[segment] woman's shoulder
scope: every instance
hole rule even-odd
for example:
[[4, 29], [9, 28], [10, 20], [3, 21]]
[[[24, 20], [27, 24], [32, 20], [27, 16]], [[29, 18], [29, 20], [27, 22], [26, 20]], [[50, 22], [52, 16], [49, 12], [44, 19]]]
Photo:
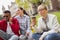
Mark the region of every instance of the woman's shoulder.
[[31, 18], [27, 15], [23, 15], [27, 18]]
[[21, 16], [17, 15], [19, 16], [15, 16], [14, 18], [19, 18]]

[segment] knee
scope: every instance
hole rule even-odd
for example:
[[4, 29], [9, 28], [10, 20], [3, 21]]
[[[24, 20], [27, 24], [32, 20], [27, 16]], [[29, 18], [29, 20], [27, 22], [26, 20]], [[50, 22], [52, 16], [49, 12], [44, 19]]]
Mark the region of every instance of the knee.
[[44, 39], [44, 40], [48, 40], [51, 39], [51, 35], [47, 35]]
[[4, 33], [1, 29], [0, 32], [0, 33]]
[[44, 39], [45, 40], [54, 40], [56, 36], [55, 34], [51, 34], [47, 35]]
[[11, 36], [14, 38], [18, 38], [18, 36], [16, 35]]
[[34, 38], [38, 35], [36, 33], [32, 35], [32, 38]]
[[32, 38], [35, 39], [39, 39], [41, 35], [38, 33], [36, 33], [32, 35]]
[[26, 38], [26, 36], [25, 35], [21, 35], [19, 38], [19, 40], [25, 40]]
[[18, 36], [17, 35], [13, 35], [9, 40], [18, 40]]

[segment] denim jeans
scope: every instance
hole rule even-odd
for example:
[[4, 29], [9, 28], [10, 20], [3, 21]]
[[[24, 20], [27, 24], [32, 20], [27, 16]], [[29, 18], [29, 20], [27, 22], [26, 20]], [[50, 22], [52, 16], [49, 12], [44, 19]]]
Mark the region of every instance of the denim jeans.
[[18, 40], [18, 36], [16, 35], [12, 35], [8, 34], [1, 30], [0, 31], [0, 37], [5, 40]]
[[42, 34], [38, 33], [36, 33], [32, 35], [32, 38], [36, 40], [40, 40], [39, 39]]
[[60, 34], [56, 33], [51, 33], [53, 34], [49, 34], [43, 39], [46, 40], [60, 40]]

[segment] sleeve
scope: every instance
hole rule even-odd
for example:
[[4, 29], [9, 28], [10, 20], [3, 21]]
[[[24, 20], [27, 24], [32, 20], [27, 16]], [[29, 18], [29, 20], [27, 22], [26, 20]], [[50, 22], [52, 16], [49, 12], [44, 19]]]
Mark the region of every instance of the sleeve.
[[26, 25], [27, 27], [27, 33], [31, 32], [30, 31], [30, 17], [27, 17]]
[[53, 18], [52, 25], [54, 28], [55, 29], [59, 27], [59, 24], [56, 16]]
[[[10, 24], [14, 32], [18, 35], [20, 35], [19, 31], [20, 33], [20, 27], [18, 22], [17, 19], [14, 19], [12, 22], [12, 24]], [[14, 30], [14, 28], [15, 28], [15, 29]]]
[[0, 20], [0, 30], [3, 30], [4, 32], [4, 24], [5, 20]]
[[41, 20], [39, 18], [38, 21], [37, 33], [42, 33], [43, 31], [43, 29], [41, 25]]
[[2, 23], [0, 19], [0, 31], [2, 28]]

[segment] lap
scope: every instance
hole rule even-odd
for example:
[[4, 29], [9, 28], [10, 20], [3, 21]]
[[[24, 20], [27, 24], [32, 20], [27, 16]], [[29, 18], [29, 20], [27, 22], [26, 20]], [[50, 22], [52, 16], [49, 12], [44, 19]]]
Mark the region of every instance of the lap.
[[50, 33], [52, 34], [48, 34], [44, 39], [45, 40], [59, 40], [60, 38], [60, 34], [56, 33]]
[[39, 39], [41, 35], [40, 33], [34, 33], [32, 36], [33, 39]]

